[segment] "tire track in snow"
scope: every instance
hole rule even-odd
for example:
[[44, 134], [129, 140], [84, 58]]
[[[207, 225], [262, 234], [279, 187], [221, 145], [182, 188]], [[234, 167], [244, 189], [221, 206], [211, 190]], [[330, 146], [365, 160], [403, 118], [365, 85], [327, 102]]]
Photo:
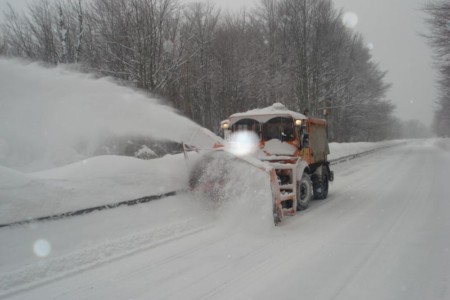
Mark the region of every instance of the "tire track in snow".
[[[243, 292], [248, 286], [248, 282], [245, 278], [257, 276], [260, 280], [278, 269], [283, 269], [291, 263], [289, 257], [293, 257], [293, 249], [317, 248], [316, 237], [309, 235], [316, 231], [311, 227], [307, 232], [297, 237], [293, 237], [288, 247], [281, 247], [274, 241], [273, 247], [265, 247], [259, 251], [262, 254], [257, 264], [250, 264], [250, 268], [244, 268], [243, 272], [238, 273], [230, 276], [228, 280], [202, 296], [200, 299], [229, 299], [229, 297], [246, 299], [250, 297]], [[286, 218], [294, 222], [285, 222], [284, 226], [290, 227], [302, 222], [301, 218], [296, 219]], [[358, 182], [355, 186], [363, 186], [366, 179], [367, 178], [363, 176], [358, 178]], [[313, 210], [329, 202], [327, 201], [315, 201], [318, 205], [314, 205]], [[327, 241], [327, 236], [331, 236], [333, 233], [326, 233], [320, 237]], [[381, 168], [376, 170], [378, 175], [387, 171]], [[222, 292], [232, 290], [232, 295], [226, 293], [221, 295]], [[345, 189], [348, 191], [356, 187], [352, 184], [352, 188], [348, 187]], [[349, 224], [352, 220], [344, 221], [343, 224]], [[241, 265], [237, 263], [230, 267], [231, 268]], [[345, 216], [348, 212], [344, 212], [340, 215]], [[305, 212], [301, 214], [307, 214], [309, 209]], [[403, 155], [400, 159], [404, 159]], [[252, 253], [256, 255], [258, 253]]]
[[195, 234], [208, 229], [212, 225], [199, 223], [195, 218], [190, 218], [180, 222], [150, 230], [140, 232], [93, 246], [42, 262], [38, 262], [7, 274], [1, 274], [0, 279], [0, 297], [10, 296], [23, 291], [32, 289], [87, 270], [98, 267], [107, 263], [127, 257], [137, 253]]
[[[391, 210], [392, 217], [386, 225], [382, 233], [365, 253], [359, 258], [357, 263], [353, 266], [353, 270], [331, 297], [333, 299], [347, 299], [344, 293], [347, 288], [366, 270], [369, 265], [375, 261], [374, 257], [384, 248], [386, 247], [385, 241], [391, 238], [395, 228], [404, 220], [408, 212], [409, 208], [413, 205], [412, 201], [416, 200], [415, 194], [417, 194], [418, 187], [423, 186], [423, 181], [419, 179], [419, 182], [415, 182], [410, 185], [417, 188], [414, 189], [409, 189], [405, 191], [404, 201], [394, 209], [400, 213], [395, 215]], [[400, 183], [403, 179], [403, 175], [407, 174], [409, 170], [402, 170], [404, 174], [396, 174], [396, 181]], [[403, 155], [400, 160], [406, 159], [411, 160], [410, 155]], [[429, 165], [422, 161], [422, 165], [418, 168], [423, 169]], [[412, 152], [409, 148], [407, 154]], [[380, 195], [379, 199], [384, 199]], [[396, 183], [391, 185], [396, 186]], [[393, 199], [395, 202], [397, 199]]]
[[[437, 233], [442, 231], [442, 219], [437, 228], [429, 224], [438, 216], [442, 217], [448, 209], [442, 209], [438, 213], [433, 206], [444, 204], [448, 208], [448, 202], [442, 198], [442, 187], [435, 190], [434, 185], [438, 182], [444, 182], [435, 172], [443, 170], [439, 164], [443, 163], [434, 154], [420, 155], [416, 148], [413, 156], [409, 157], [409, 163], [402, 163], [410, 166], [398, 174], [399, 182], [408, 182], [407, 188], [397, 189], [393, 192], [387, 193], [392, 201], [401, 202], [396, 205], [391, 205], [388, 218], [384, 218], [386, 225], [373, 248], [363, 258], [355, 269], [330, 298], [337, 299], [358, 299], [371, 288], [375, 290], [380, 289], [375, 299], [384, 299], [388, 298], [397, 299], [445, 299], [446, 285], [442, 283], [441, 290], [437, 290], [438, 283], [434, 279], [448, 278], [448, 268], [442, 266], [443, 262], [448, 262], [448, 253], [442, 252], [440, 248], [449, 243], [444, 241], [445, 233], [440, 240], [438, 248], [433, 247], [435, 254], [440, 254], [441, 260], [431, 256], [427, 257], [433, 252], [426, 248], [436, 243], [435, 238]], [[374, 279], [364, 292], [356, 288], [372, 276]], [[384, 270], [380, 270], [380, 261], [385, 262], [389, 269], [388, 273]], [[424, 281], [417, 280], [416, 274], [421, 274], [421, 276], [428, 279]], [[380, 200], [389, 205], [389, 199], [379, 196]], [[425, 179], [419, 174], [428, 174], [429, 178]], [[433, 281], [431, 288], [425, 281]], [[388, 281], [393, 280], [392, 284], [386, 284], [385, 277]], [[430, 234], [432, 228], [438, 231]], [[400, 185], [392, 184], [391, 187]]]
[[[224, 289], [232, 283], [249, 274], [257, 272], [266, 262], [258, 263], [252, 263], [255, 259], [259, 260], [261, 257], [265, 257], [266, 252], [279, 247], [275, 240], [271, 240], [258, 245], [258, 247], [226, 263], [224, 263], [219, 267], [214, 268], [198, 277], [196, 277], [194, 281], [188, 285], [180, 289], [165, 295], [165, 297], [172, 299], [179, 299], [184, 295], [188, 295], [191, 290], [197, 291], [196, 284], [200, 282], [204, 282], [214, 277], [215, 274], [232, 273], [235, 275], [225, 277], [234, 279], [228, 279], [222, 282], [202, 296], [197, 294], [186, 298], [209, 299], [214, 299], [214, 295]], [[236, 274], [236, 269], [244, 269], [242, 273]], [[239, 235], [237, 231], [233, 236], [238, 237]], [[229, 242], [232, 238], [227, 237], [226, 238]]]

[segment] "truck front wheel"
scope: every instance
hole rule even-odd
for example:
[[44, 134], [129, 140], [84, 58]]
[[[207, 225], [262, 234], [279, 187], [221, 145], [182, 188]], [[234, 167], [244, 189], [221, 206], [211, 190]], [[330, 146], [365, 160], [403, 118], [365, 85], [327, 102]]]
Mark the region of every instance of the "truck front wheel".
[[309, 205], [309, 203], [313, 195], [313, 186], [310, 177], [307, 173], [303, 173], [302, 177], [300, 181], [297, 181], [297, 211], [300, 211], [306, 209]]

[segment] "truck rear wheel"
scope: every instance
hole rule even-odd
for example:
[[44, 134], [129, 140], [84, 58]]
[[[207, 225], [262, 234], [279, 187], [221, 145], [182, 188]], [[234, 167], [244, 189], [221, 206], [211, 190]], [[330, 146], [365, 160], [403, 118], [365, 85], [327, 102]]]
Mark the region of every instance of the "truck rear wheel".
[[306, 209], [309, 205], [310, 200], [313, 196], [313, 187], [312, 182], [309, 175], [307, 173], [303, 173], [302, 177], [300, 181], [297, 181], [297, 211], [300, 211]]
[[327, 175], [319, 175], [315, 177], [313, 181], [314, 195], [314, 199], [322, 200], [327, 198], [328, 192], [329, 183]]

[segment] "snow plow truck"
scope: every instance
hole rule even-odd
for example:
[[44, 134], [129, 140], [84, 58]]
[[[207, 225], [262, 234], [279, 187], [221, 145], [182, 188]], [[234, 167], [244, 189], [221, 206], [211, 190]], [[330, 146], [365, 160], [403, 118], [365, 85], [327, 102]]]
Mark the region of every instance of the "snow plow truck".
[[[282, 103], [276, 103], [271, 106], [242, 113], [233, 114], [227, 119], [221, 122], [221, 127], [224, 135], [225, 145], [215, 144], [216, 151], [227, 151], [227, 145], [236, 142], [232, 137], [241, 133], [251, 133], [257, 141], [257, 150], [250, 155], [257, 158], [257, 163], [254, 158], [250, 159], [240, 156], [241, 159], [254, 166], [269, 173], [273, 205], [273, 218], [276, 226], [285, 216], [295, 215], [297, 211], [305, 210], [312, 199], [324, 199], [328, 197], [329, 181], [333, 181], [334, 176], [327, 158], [329, 151], [327, 135], [327, 124], [325, 120], [312, 117], [289, 110]], [[191, 175], [191, 187], [195, 188], [201, 175], [202, 166], [194, 169]]]

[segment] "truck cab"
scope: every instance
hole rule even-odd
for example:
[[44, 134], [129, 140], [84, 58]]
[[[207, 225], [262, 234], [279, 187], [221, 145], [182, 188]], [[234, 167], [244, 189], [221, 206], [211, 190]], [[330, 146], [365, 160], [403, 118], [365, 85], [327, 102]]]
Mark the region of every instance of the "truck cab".
[[221, 122], [221, 127], [224, 131], [224, 140], [231, 140], [232, 135], [242, 131], [249, 131], [254, 133], [259, 139], [257, 158], [268, 163], [275, 169], [280, 187], [281, 200], [280, 207], [284, 210], [283, 214], [292, 214], [294, 210], [302, 210], [308, 206], [310, 198], [325, 199], [328, 194], [328, 183], [334, 179], [327, 158], [329, 151], [327, 132], [327, 122], [322, 119], [314, 118], [289, 110], [281, 102], [265, 108], [252, 110], [244, 113], [237, 113], [232, 115], [227, 119]]

